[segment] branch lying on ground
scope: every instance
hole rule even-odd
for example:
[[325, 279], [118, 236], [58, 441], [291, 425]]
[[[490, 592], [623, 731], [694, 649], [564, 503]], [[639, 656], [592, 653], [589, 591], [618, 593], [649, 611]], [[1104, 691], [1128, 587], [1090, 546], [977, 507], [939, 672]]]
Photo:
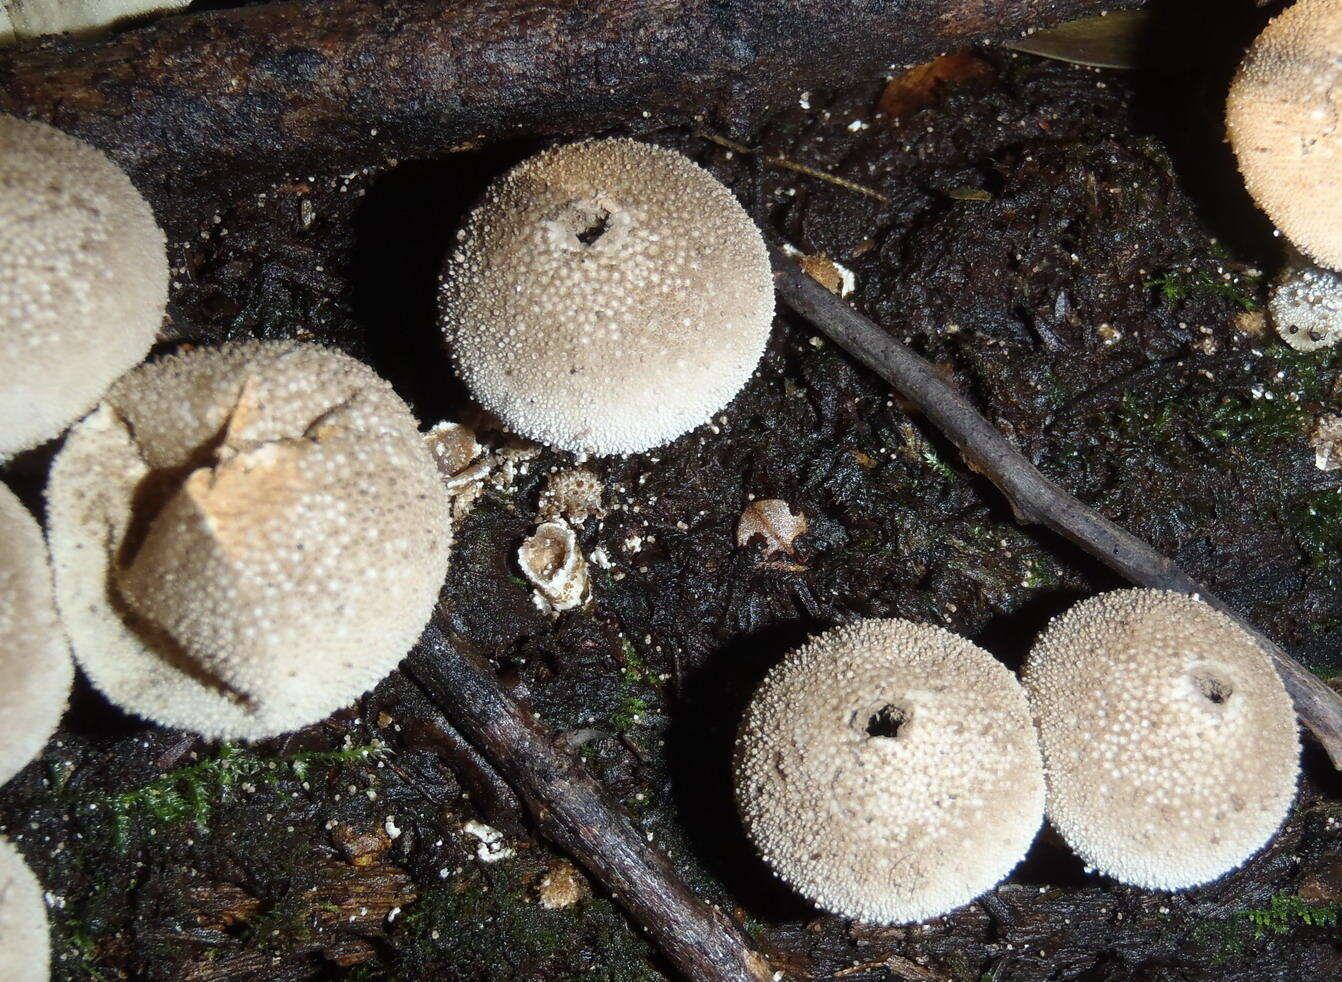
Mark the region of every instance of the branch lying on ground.
[[798, 264], [775, 247], [771, 249], [777, 291], [784, 303], [892, 385], [957, 446], [969, 467], [992, 481], [1007, 498], [1019, 522], [1043, 524], [1136, 584], [1197, 595], [1248, 630], [1271, 658], [1294, 703], [1300, 719], [1324, 748], [1336, 767], [1342, 768], [1342, 698], [1171, 560], [1049, 481], [989, 422], [924, 359], [803, 272]]
[[662, 854], [650, 845], [617, 804], [571, 755], [558, 749], [556, 738], [502, 690], [491, 666], [472, 655], [451, 631], [435, 619], [403, 667], [458, 728], [506, 778], [542, 833], [586, 868], [652, 937], [669, 960], [688, 978], [708, 982], [763, 982], [772, 978], [771, 967], [733, 920], [689, 891]]
[[594, 133], [616, 126], [658, 127], [689, 123], [720, 106], [731, 118], [708, 121], [730, 132], [749, 113], [809, 89], [878, 75], [894, 64], [920, 62], [947, 50], [1098, 12], [1106, 7], [1135, 5], [1136, 0], [730, 0], [666, 3], [661, 0], [595, 0], [584, 5], [531, 0], [326, 0], [272, 3], [161, 19], [150, 26], [88, 43], [47, 39], [0, 50], [0, 111], [45, 120], [110, 152], [153, 201], [227, 183], [247, 174], [326, 173], [539, 135]]

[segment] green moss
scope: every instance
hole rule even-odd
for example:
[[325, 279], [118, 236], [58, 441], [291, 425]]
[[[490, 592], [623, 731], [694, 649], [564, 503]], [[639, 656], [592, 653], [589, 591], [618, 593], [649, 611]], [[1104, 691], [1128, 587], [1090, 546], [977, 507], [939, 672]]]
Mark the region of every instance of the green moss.
[[1239, 911], [1237, 916], [1251, 924], [1257, 938], [1287, 935], [1302, 927], [1321, 928], [1335, 928], [1342, 910], [1342, 904], [1311, 905], [1294, 893], [1282, 892], [1273, 896], [1265, 907]]
[[173, 771], [154, 781], [133, 790], [113, 795], [100, 795], [95, 802], [85, 798], [71, 803], [85, 809], [96, 805], [106, 812], [114, 843], [118, 851], [125, 852], [138, 824], [148, 821], [169, 824], [188, 821], [203, 830], [216, 806], [231, 799], [238, 785], [246, 780], [256, 785], [273, 784], [286, 777], [305, 782], [313, 768], [368, 761], [388, 752], [377, 745], [351, 746], [337, 750], [299, 752], [285, 757], [267, 759], [234, 744], [223, 743], [211, 758]]
[[1145, 282], [1144, 287], [1157, 291], [1162, 302], [1173, 307], [1191, 298], [1218, 298], [1228, 301], [1239, 310], [1247, 312], [1257, 309], [1258, 278], [1242, 273], [1224, 273], [1218, 274], [1207, 271], [1184, 268], [1166, 271]]
[[1192, 942], [1209, 950], [1209, 958], [1215, 964], [1222, 964], [1244, 954], [1252, 944], [1287, 937], [1303, 929], [1335, 929], [1342, 914], [1342, 904], [1310, 904], [1294, 893], [1283, 891], [1272, 896], [1264, 906], [1239, 910], [1224, 918], [1210, 918], [1197, 921], [1188, 935]]

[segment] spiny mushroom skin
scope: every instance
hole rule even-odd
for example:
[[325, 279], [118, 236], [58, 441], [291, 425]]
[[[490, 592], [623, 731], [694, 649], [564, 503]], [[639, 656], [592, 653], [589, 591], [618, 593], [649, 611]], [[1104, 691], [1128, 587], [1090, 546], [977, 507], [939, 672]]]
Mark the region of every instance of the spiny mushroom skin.
[[1227, 128], [1248, 190], [1277, 227], [1295, 246], [1325, 266], [1342, 270], [1342, 0], [1299, 0], [1271, 21], [1246, 53], [1229, 92], [1226, 114]]
[[0, 982], [44, 982], [49, 978], [50, 946], [46, 911], [40, 884], [18, 851], [7, 839], [0, 837]]
[[755, 369], [766, 342], [774, 308], [770, 266], [761, 235], [729, 190], [697, 165], [678, 153], [626, 139], [602, 139], [561, 146], [530, 158], [494, 183], [459, 235], [459, 247], [446, 266], [440, 297], [444, 327], [458, 370], [477, 400], [517, 433], [560, 449], [601, 454], [635, 453], [664, 443], [703, 423], [733, 398]]
[[1269, 301], [1269, 309], [1274, 327], [1283, 340], [1298, 350], [1309, 351], [1330, 346], [1342, 339], [1342, 275], [1301, 260], [1290, 263], [1272, 289]]
[[451, 532], [448, 496], [410, 411], [385, 381], [354, 359], [315, 344], [247, 342], [168, 357], [137, 369], [115, 383], [98, 409], [73, 429], [54, 465], [48, 489], [49, 523], [58, 599], [77, 659], [93, 683], [115, 703], [152, 720], [214, 737], [260, 739], [314, 723], [376, 684], [395, 667], [423, 629], [446, 572]]
[[1024, 856], [1043, 819], [1044, 789], [1040, 758], [1026, 696], [1012, 674], [985, 651], [946, 630], [901, 620], [872, 620], [827, 631], [790, 654], [769, 672], [746, 711], [737, 740], [735, 762], [737, 803], [750, 839], [777, 875], [823, 909], [875, 923], [907, 923], [936, 916], [963, 905], [998, 883]]
[[0, 115], [0, 380], [0, 458], [30, 448], [53, 437], [94, 405], [109, 383], [144, 358], [162, 325], [169, 277], [164, 238], [149, 207], [124, 174], [100, 151], [47, 125]]
[[0, 46], [19, 40], [55, 33], [87, 34], [130, 18], [182, 8], [188, 5], [191, 0], [0, 0]]
[[1295, 793], [1299, 750], [1295, 718], [1289, 697], [1264, 653], [1241, 627], [1199, 600], [1167, 591], [1128, 589], [1088, 598], [1052, 622], [1030, 653], [1024, 676], [1039, 727], [1048, 784], [1050, 821], [1088, 865], [1116, 879], [1145, 888], [1175, 890], [1205, 883], [1240, 865], [1271, 838], [1286, 815]]
[[46, 545], [39, 527], [27, 510], [8, 489], [0, 485], [0, 664], [5, 682], [0, 688], [0, 785], [6, 782], [39, 753], [55, 730], [66, 706], [73, 678], [73, 665], [55, 607]]

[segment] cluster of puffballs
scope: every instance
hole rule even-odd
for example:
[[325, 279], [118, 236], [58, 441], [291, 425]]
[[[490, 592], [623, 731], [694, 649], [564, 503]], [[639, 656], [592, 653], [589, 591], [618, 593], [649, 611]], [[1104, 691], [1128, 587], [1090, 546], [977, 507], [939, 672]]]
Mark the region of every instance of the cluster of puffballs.
[[[260, 740], [317, 722], [384, 679], [406, 654], [431, 614], [451, 553], [451, 503], [412, 412], [383, 378], [348, 355], [308, 342], [244, 342], [181, 350], [145, 363], [163, 322], [170, 278], [163, 232], [132, 182], [100, 151], [41, 123], [0, 118], [0, 460], [65, 435], [46, 484], [46, 536], [20, 501], [0, 487], [0, 657], [9, 683], [0, 697], [0, 782], [34, 758], [60, 722], [77, 664], [93, 686], [128, 713], [213, 738]], [[737, 798], [750, 835], [782, 878], [826, 908], [877, 921], [915, 920], [964, 904], [1007, 874], [1029, 845], [1046, 807], [1054, 824], [1091, 866], [1136, 884], [1171, 889], [1202, 882], [1240, 863], [1274, 832], [1293, 794], [1298, 745], [1289, 703], [1265, 656], [1227, 619], [1191, 599], [1137, 591], [1084, 602], [1045, 634], [1020, 684], [982, 649], [937, 629], [887, 620], [825, 634], [783, 662], [764, 683], [741, 728]], [[627, 139], [557, 146], [495, 180], [460, 232], [440, 288], [442, 324], [456, 368], [478, 402], [518, 435], [585, 456], [642, 452], [694, 429], [727, 404], [757, 367], [775, 311], [768, 255], [758, 230], [728, 189], [682, 155]], [[1303, 0], [1264, 32], [1231, 95], [1231, 129], [1250, 185], [1286, 235], [1321, 262], [1338, 266], [1336, 196], [1317, 171], [1337, 156], [1338, 0]], [[44, 979], [48, 952], [40, 888], [13, 846], [0, 840], [0, 936], [18, 978]], [[1302, 291], [1318, 310], [1333, 302], [1327, 286]], [[1264, 192], [1284, 173], [1292, 191], [1277, 199]], [[19, 33], [11, 3], [0, 30]]]
[[1045, 816], [1090, 869], [1144, 889], [1179, 890], [1205, 883], [1243, 864], [1275, 834], [1294, 800], [1299, 762], [1298, 728], [1290, 699], [1266, 654], [1246, 630], [1199, 599], [1163, 590], [1127, 589], [1090, 597], [1054, 620], [1035, 643], [1019, 679], [985, 650], [942, 628], [896, 619], [867, 620], [826, 631], [785, 657], [762, 681], [741, 722], [734, 765], [737, 803], [748, 835], [776, 875], [825, 910], [873, 923], [906, 924], [948, 913], [993, 888], [1025, 857]]
[[[76, 662], [91, 684], [118, 707], [151, 721], [218, 739], [260, 740], [316, 723], [370, 689], [393, 670], [424, 629], [445, 578], [452, 539], [452, 501], [410, 407], [371, 368], [340, 352], [312, 343], [250, 341], [181, 349], [145, 362], [164, 320], [169, 281], [165, 236], [132, 182], [100, 151], [44, 124], [0, 116], [0, 461], [63, 436], [46, 483], [45, 533], [13, 492], [0, 486], [0, 659], [9, 682], [0, 694], [0, 782], [7, 781], [41, 751], [65, 711]], [[621, 454], [649, 449], [704, 423], [744, 385], [763, 353], [774, 314], [772, 280], [762, 236], [727, 188], [680, 153], [612, 138], [561, 146], [529, 159], [495, 182], [464, 226], [441, 283], [442, 321], [458, 369], [480, 403], [518, 434], [579, 454]], [[5, 968], [25, 980], [47, 978], [47, 935], [40, 887], [12, 844], [0, 840], [0, 930]]]
[[1342, 339], [1342, 167], [1342, 0], [1299, 0], [1270, 22], [1246, 53], [1230, 89], [1226, 110], [1226, 128], [1247, 188], [1287, 242], [1287, 261], [1271, 292], [1268, 309], [1277, 333], [1291, 346], [1306, 351], [1335, 344]]

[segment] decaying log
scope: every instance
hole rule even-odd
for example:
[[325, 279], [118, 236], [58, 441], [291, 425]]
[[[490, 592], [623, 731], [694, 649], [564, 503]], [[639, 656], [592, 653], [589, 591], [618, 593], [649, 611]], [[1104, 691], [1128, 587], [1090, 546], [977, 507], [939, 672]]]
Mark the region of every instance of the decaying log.
[[[0, 50], [0, 111], [47, 121], [108, 151], [157, 205], [161, 197], [247, 174], [345, 170], [398, 158], [436, 155], [497, 140], [684, 122], [723, 106], [738, 114], [805, 89], [877, 74], [892, 64], [914, 63], [977, 40], [1010, 38], [1025, 29], [1133, 4], [1133, 0], [580, 0], [319, 0], [279, 3], [164, 18], [149, 26], [94, 42], [49, 41]], [[735, 131], [732, 119], [709, 118], [710, 125]]]
[[661, 852], [650, 845], [621, 808], [537, 720], [502, 690], [491, 666], [474, 655], [447, 626], [434, 619], [403, 666], [463, 734], [476, 745], [510, 783], [541, 832], [586, 868], [652, 937], [666, 957], [688, 978], [705, 982], [761, 982], [773, 978], [770, 966], [734, 921], [690, 891]]
[[1018, 521], [1046, 526], [1136, 584], [1199, 596], [1248, 630], [1271, 658], [1294, 703], [1299, 718], [1324, 748], [1336, 767], [1342, 768], [1342, 698], [1170, 559], [1048, 480], [927, 361], [802, 271], [799, 264], [776, 247], [771, 249], [777, 292], [784, 303], [893, 386], [954, 443], [971, 469], [989, 479], [1006, 496]]

